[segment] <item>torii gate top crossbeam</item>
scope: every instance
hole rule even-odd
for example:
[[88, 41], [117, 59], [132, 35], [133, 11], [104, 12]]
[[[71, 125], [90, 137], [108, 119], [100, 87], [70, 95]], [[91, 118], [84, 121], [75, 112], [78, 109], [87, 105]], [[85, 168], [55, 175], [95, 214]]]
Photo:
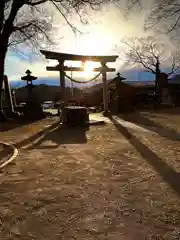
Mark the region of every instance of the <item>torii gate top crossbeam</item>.
[[71, 60], [78, 61], [86, 61], [103, 62], [115, 62], [118, 57], [118, 55], [104, 56], [86, 55], [81, 55], [71, 54], [55, 52], [43, 50], [40, 50], [40, 52], [47, 58], [45, 59], [57, 60], [61, 62], [66, 61], [73, 61]]

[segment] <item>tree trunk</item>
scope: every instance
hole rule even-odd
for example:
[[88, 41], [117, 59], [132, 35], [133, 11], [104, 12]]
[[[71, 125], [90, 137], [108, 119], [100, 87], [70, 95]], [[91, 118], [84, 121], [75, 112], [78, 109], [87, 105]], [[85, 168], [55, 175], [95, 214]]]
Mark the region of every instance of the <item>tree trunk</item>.
[[[2, 97], [2, 90], [3, 84], [4, 74], [4, 70], [5, 60], [7, 49], [6, 49], [2, 47], [0, 50], [0, 122], [2, 122], [6, 121], [6, 117], [4, 111], [3, 112]], [[2, 46], [1, 44], [1, 40], [0, 42], [0, 46]]]
[[[4, 71], [5, 59], [8, 48], [9, 39], [11, 35], [13, 32], [14, 28], [13, 24], [19, 10], [25, 3], [27, 1], [12, 1], [11, 9], [8, 18], [7, 17], [6, 21], [4, 16], [0, 16], [3, 17], [4, 17], [5, 24], [4, 22], [0, 32], [0, 122], [3, 121], [7, 120], [3, 111], [2, 100], [2, 90], [4, 75]], [[1, 4], [1, 10], [2, 8], [5, 13], [5, 4]], [[6, 2], [4, 1], [3, 1], [4, 3]], [[1, 1], [3, 0], [0, 0]]]

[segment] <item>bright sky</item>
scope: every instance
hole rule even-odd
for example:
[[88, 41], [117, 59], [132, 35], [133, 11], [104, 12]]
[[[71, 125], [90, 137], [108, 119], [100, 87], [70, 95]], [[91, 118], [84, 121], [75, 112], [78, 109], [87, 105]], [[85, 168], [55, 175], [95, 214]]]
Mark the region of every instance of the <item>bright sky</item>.
[[[89, 14], [91, 19], [89, 25], [81, 25], [76, 16], [69, 19], [77, 28], [83, 32], [83, 34], [77, 33], [75, 37], [75, 35], [67, 24], [65, 24], [62, 18], [53, 8], [50, 10], [54, 17], [54, 27], [55, 29], [53, 38], [55, 39], [56, 43], [58, 43], [56, 47], [51, 49], [60, 52], [82, 54], [89, 54], [104, 55], [117, 54], [117, 49], [115, 49], [115, 45], [121, 46], [120, 41], [125, 37], [129, 37], [149, 35], [150, 33], [144, 32], [143, 27], [145, 13], [140, 13], [131, 15], [131, 18], [127, 21], [122, 14], [120, 8], [113, 6], [107, 6], [102, 9], [102, 11], [94, 12], [91, 11]], [[29, 69], [33, 72], [33, 74], [39, 77], [55, 76], [59, 76], [58, 72], [46, 72], [46, 65], [54, 65], [54, 63], [46, 61], [42, 56], [38, 58], [24, 48], [21, 51], [21, 53], [9, 52], [6, 62], [6, 74], [8, 74], [10, 80], [19, 80], [21, 76], [23, 76], [26, 70]], [[114, 65], [118, 70], [122, 68], [123, 62], [120, 58], [122, 57], [120, 52], [120, 57]], [[79, 77], [78, 72], [74, 76]], [[91, 75], [86, 74], [86, 77]]]

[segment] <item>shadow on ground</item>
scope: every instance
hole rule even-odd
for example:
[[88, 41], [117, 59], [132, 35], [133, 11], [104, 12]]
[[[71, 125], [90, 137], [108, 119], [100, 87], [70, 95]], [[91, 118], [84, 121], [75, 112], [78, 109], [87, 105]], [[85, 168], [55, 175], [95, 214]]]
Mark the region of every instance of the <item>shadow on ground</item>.
[[132, 145], [140, 154], [161, 176], [176, 192], [180, 197], [180, 184], [179, 186], [180, 178], [180, 174], [178, 173], [173, 169], [165, 162], [160, 158], [151, 150], [144, 144], [139, 141], [141, 140], [138, 139], [133, 135], [124, 127], [119, 123], [111, 116], [109, 116], [110, 121], [113, 123], [116, 128]]
[[174, 130], [166, 126], [164, 126], [149, 119], [148, 117], [144, 116], [140, 113], [137, 112], [132, 114], [126, 115], [121, 115], [120, 117], [124, 120], [135, 124], [145, 128], [146, 129], [155, 133], [163, 137], [176, 141], [180, 141], [180, 134]]
[[59, 126], [60, 124], [60, 122], [58, 121], [54, 123], [48, 127], [40, 131], [33, 135], [28, 138], [26, 138], [21, 141], [14, 144], [17, 149], [18, 147], [18, 149], [30, 144], [31, 143], [32, 143], [49, 131], [50, 131]]
[[137, 107], [136, 109], [140, 111], [145, 111], [154, 114], [158, 113], [159, 114], [177, 115], [180, 115], [180, 108], [179, 106], [175, 107], [169, 106], [157, 106], [157, 107], [155, 110], [152, 104], [152, 106], [147, 105], [145, 106]]
[[[16, 143], [15, 146], [18, 149], [26, 146], [29, 145], [28, 149], [40, 148], [44, 148], [40, 146], [43, 142], [48, 141], [50, 141], [56, 144], [55, 148], [62, 144], [72, 144], [85, 143], [87, 142], [86, 135], [86, 131], [90, 128], [86, 127], [66, 127], [62, 125], [58, 120], [57, 122], [56, 122], [50, 126], [25, 139], [21, 141]], [[53, 146], [46, 146], [49, 148], [53, 148]]]
[[34, 123], [40, 121], [38, 120], [29, 120], [18, 118], [20, 119], [9, 119], [5, 122], [0, 122], [0, 132], [4, 132], [7, 131], [20, 127]]
[[[53, 129], [48, 131], [36, 142], [31, 144], [31, 146], [27, 148], [30, 149], [32, 149], [36, 148], [45, 149], [56, 148], [64, 144], [82, 144], [87, 142], [86, 133], [86, 131], [90, 128], [86, 127], [66, 127], [62, 125], [60, 125]], [[43, 142], [44, 144], [46, 142], [50, 142], [56, 145], [53, 146], [51, 145], [43, 146]]]
[[50, 112], [52, 111], [45, 111], [44, 113], [44, 117], [43, 117], [40, 119], [36, 120], [30, 119], [26, 119], [25, 117], [21, 116], [16, 116], [13, 118], [9, 118], [4, 122], [0, 122], [0, 132], [4, 132], [7, 131], [20, 127], [40, 121], [45, 118], [48, 117], [50, 117], [57, 116], [57, 115], [56, 111]]
[[23, 123], [18, 121], [12, 120], [8, 120], [5, 122], [0, 122], [0, 132], [3, 132], [11, 130], [25, 125], [29, 123]]

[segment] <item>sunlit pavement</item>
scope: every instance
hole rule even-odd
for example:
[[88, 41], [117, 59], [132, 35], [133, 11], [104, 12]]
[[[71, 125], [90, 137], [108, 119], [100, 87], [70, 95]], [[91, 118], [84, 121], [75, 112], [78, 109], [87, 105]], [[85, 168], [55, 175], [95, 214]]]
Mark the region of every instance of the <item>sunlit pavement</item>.
[[[135, 124], [131, 123], [127, 121], [125, 121], [119, 117], [115, 116], [112, 116], [112, 118], [116, 120], [116, 122], [120, 124], [125, 127], [131, 128], [139, 131], [148, 132], [152, 132], [148, 130]], [[102, 121], [101, 120], [107, 123], [112, 123], [112, 122], [108, 117], [104, 117], [101, 113], [97, 113], [93, 114], [90, 114], [90, 119], [98, 121]]]
[[[150, 126], [150, 125], [147, 127], [138, 125], [134, 123], [127, 121], [126, 121], [121, 118], [117, 116], [112, 116], [112, 119], [114, 119], [116, 122], [116, 124], [119, 124], [126, 128], [131, 129], [135, 131], [142, 132], [150, 133], [151, 134], [160, 135], [162, 136], [171, 138], [176, 140], [180, 140], [180, 133], [173, 131], [171, 131], [165, 127], [164, 128], [156, 126]], [[112, 123], [112, 120], [111, 121], [108, 117], [104, 117], [101, 113], [90, 114], [90, 119], [95, 120], [102, 120], [107, 123]]]
[[55, 109], [51, 108], [53, 109], [45, 109], [42, 111], [49, 113], [54, 114], [52, 115], [57, 115], [58, 111], [59, 110]]

